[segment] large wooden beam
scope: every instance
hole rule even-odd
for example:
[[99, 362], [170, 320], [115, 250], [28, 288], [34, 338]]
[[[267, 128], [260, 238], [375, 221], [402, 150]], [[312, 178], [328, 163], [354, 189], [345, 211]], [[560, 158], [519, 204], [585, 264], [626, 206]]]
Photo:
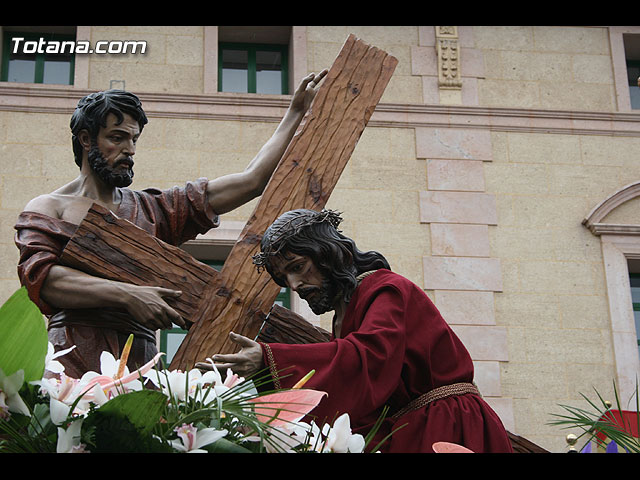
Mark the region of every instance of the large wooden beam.
[[328, 72], [311, 106], [224, 265], [219, 278], [211, 288], [204, 292], [198, 321], [189, 332], [174, 357], [171, 367], [185, 369], [213, 354], [236, 351], [236, 346], [229, 341], [227, 333], [231, 330], [254, 339], [261, 325], [260, 313], [269, 311], [280, 289], [266, 274], [257, 275], [251, 256], [259, 251], [259, 243], [266, 228], [280, 215], [286, 211], [299, 208], [320, 209], [324, 207], [385, 89], [397, 64], [397, 59], [378, 48], [373, 47], [350, 35]]
[[96, 276], [137, 285], [150, 285], [183, 291], [181, 297], [164, 299], [186, 320], [192, 323], [197, 317], [204, 292], [214, 283], [220, 275], [216, 270], [196, 260], [181, 248], [165, 243], [128, 221], [117, 217], [107, 209], [97, 204], [93, 204], [64, 249], [60, 259], [63, 264]]

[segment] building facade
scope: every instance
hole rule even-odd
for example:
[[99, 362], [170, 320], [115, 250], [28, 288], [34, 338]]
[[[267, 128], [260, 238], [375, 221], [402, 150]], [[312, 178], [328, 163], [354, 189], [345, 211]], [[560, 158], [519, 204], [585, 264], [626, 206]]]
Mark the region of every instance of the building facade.
[[[13, 241], [15, 219], [30, 198], [52, 191], [78, 175], [71, 151], [70, 116], [79, 98], [98, 89], [123, 88], [139, 95], [150, 120], [137, 144], [135, 188], [168, 187], [199, 177], [212, 177], [243, 170], [276, 127], [300, 78], [330, 66], [350, 33], [398, 58], [399, 65], [326, 206], [344, 212], [343, 230], [363, 249], [382, 251], [394, 270], [422, 286], [469, 349], [475, 364], [477, 385], [510, 431], [555, 452], [566, 451], [566, 431], [548, 424], [564, 405], [587, 407], [581, 393], [594, 398], [594, 389], [613, 402], [614, 381], [624, 405], [633, 408], [636, 381], [640, 368], [635, 294], [640, 255], [640, 161], [640, 116], [636, 99], [640, 62], [640, 27], [599, 26], [292, 26], [288, 27], [152, 26], [2, 27], [2, 71], [0, 95], [0, 303], [20, 287], [16, 272], [18, 253]], [[221, 264], [254, 208], [256, 200], [223, 217], [221, 226], [184, 246], [196, 259]], [[296, 296], [283, 293], [287, 305], [327, 329], [331, 319], [313, 316]]]

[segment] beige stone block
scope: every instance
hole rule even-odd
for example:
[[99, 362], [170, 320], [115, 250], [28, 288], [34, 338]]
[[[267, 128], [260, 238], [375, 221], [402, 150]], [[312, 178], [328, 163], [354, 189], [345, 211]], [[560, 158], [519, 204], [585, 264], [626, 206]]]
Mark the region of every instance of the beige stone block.
[[489, 257], [490, 253], [488, 230], [488, 226], [484, 225], [444, 224], [433, 223], [430, 228], [431, 234], [432, 255], [454, 256]]
[[[566, 366], [562, 363], [523, 363], [511, 361], [501, 365], [502, 369], [502, 382], [503, 394], [510, 397], [519, 398], [534, 396], [540, 399], [552, 399], [565, 397], [566, 393], [566, 383], [565, 372]], [[537, 387], [532, 392], [532, 385]]]
[[111, 88], [110, 81], [113, 80], [121, 81], [125, 80], [125, 88], [136, 93], [144, 92], [146, 90], [139, 90], [135, 91], [131, 86], [129, 82], [126, 82], [124, 64], [111, 61], [105, 61], [95, 62], [93, 61], [89, 63], [89, 88], [95, 90], [106, 90]]
[[434, 293], [436, 306], [447, 323], [451, 325], [457, 324], [466, 325], [495, 325], [494, 298], [494, 292], [472, 291], [456, 291], [436, 290]]
[[489, 194], [470, 192], [421, 191], [420, 196], [420, 217], [423, 223], [461, 223], [493, 225], [497, 225], [497, 214], [495, 197]]
[[393, 221], [400, 224], [420, 222], [419, 205], [418, 199], [419, 195], [418, 192], [408, 191], [393, 192], [392, 202]]
[[478, 97], [478, 79], [465, 77], [463, 80], [463, 83], [461, 92], [462, 100], [462, 104], [472, 106], [479, 104]]
[[200, 66], [203, 65], [204, 54], [203, 49], [203, 36], [172, 35], [167, 37], [166, 44], [167, 54], [166, 52], [167, 64]]
[[604, 363], [609, 365], [613, 364], [610, 351], [607, 346], [610, 341], [610, 333], [595, 329], [565, 329], [561, 330], [553, 329], [528, 328], [525, 341], [525, 354], [529, 362], [535, 362], [539, 364], [563, 364], [568, 362], [579, 364], [590, 364], [599, 365]]
[[499, 417], [505, 429], [510, 432], [515, 432], [515, 420], [513, 404], [513, 400], [510, 398], [488, 397], [483, 398]]
[[525, 194], [542, 194], [548, 192], [550, 179], [547, 165], [541, 164], [517, 163], [498, 163], [492, 162], [484, 164], [484, 176], [486, 179], [486, 191], [493, 193], [508, 193], [520, 195]]
[[573, 81], [571, 68], [566, 67], [571, 65], [571, 55], [560, 53], [539, 53], [528, 51], [503, 51], [501, 55], [501, 60], [503, 64], [503, 79], [507, 80], [530, 81], [542, 81], [567, 83]]
[[558, 109], [607, 112], [615, 111], [617, 107], [616, 104], [614, 86], [610, 84], [580, 83], [573, 83], [571, 89], [567, 91], [566, 86], [551, 82], [539, 83], [540, 95], [540, 107], [544, 109]]
[[613, 72], [611, 66], [611, 59], [610, 55], [573, 55], [572, 60], [572, 70], [574, 82], [601, 83], [613, 83]]
[[456, 257], [423, 257], [425, 289], [444, 290], [502, 291], [502, 281], [500, 263], [500, 259], [488, 258]]
[[539, 51], [581, 53], [604, 55], [610, 54], [609, 46], [608, 27], [556, 26], [533, 26], [534, 49]]
[[[500, 325], [507, 325], [510, 327], [518, 326], [527, 327], [534, 326], [540, 328], [558, 328], [562, 327], [563, 314], [559, 302], [558, 296], [552, 293], [546, 294], [539, 294], [512, 292], [504, 292], [501, 294], [496, 294], [494, 299], [495, 307], [496, 323]], [[506, 285], [507, 281], [504, 278], [504, 273], [506, 269], [503, 263], [503, 279]]]
[[4, 143], [0, 145], [0, 157], [2, 158], [0, 166], [0, 175], [6, 175], [19, 176], [28, 173], [32, 175], [40, 175], [42, 172], [42, 160], [44, 156], [45, 147], [41, 145], [17, 144], [10, 144]]
[[21, 210], [17, 209], [4, 209], [0, 209], [0, 244], [12, 245], [14, 241], [15, 230], [14, 227], [18, 216]]
[[483, 162], [475, 160], [427, 160], [427, 172], [428, 186], [429, 190], [479, 191], [484, 191], [485, 189]]
[[199, 165], [199, 159], [197, 153], [183, 150], [175, 150], [164, 149], [149, 151], [149, 153], [136, 155], [134, 170], [136, 175], [140, 174], [140, 176], [146, 179], [150, 182], [154, 182], [159, 179], [176, 181], [186, 179], [194, 179], [198, 177]]
[[393, 217], [393, 192], [380, 190], [352, 189], [339, 188], [336, 186], [327, 203], [326, 208], [332, 209], [343, 212], [343, 219], [351, 221], [365, 223], [376, 223], [384, 219]]
[[552, 231], [552, 243], [555, 253], [555, 259], [562, 261], [592, 261], [601, 257], [602, 253], [600, 239], [592, 234], [589, 230], [580, 225], [575, 225], [564, 228], [557, 228]]
[[423, 46], [428, 46], [435, 47], [435, 26], [418, 26], [419, 41], [418, 45]]
[[392, 76], [381, 98], [379, 103], [393, 103], [414, 104], [418, 104], [422, 103], [422, 84], [421, 77], [407, 75], [403, 76]]
[[359, 238], [366, 239], [366, 243], [358, 244], [360, 249], [375, 250], [379, 251], [384, 255], [388, 253], [395, 252], [402, 254], [407, 254], [412, 256], [428, 254], [429, 249], [428, 234], [428, 226], [419, 223], [398, 225], [393, 223], [386, 223], [384, 218], [372, 219], [368, 222], [363, 222], [359, 221], [356, 225], [356, 231]]
[[480, 160], [489, 161], [492, 159], [491, 136], [489, 130], [472, 129], [450, 128], [418, 127], [416, 130], [416, 153], [418, 158]]
[[474, 361], [474, 380], [483, 397], [499, 397], [502, 393], [501, 387], [500, 368], [499, 362], [495, 361]]
[[438, 82], [437, 76], [422, 76], [422, 92], [423, 98], [421, 103], [430, 104], [439, 104], [440, 100]]
[[51, 192], [60, 187], [61, 185], [59, 178], [34, 177], [6, 176], [3, 179], [3, 188], [1, 192], [0, 204], [3, 209], [12, 209], [22, 211], [27, 203], [36, 196]]
[[[347, 26], [346, 28], [349, 33], [352, 33], [363, 40], [364, 42], [384, 49], [383, 45], [414, 45], [418, 43], [418, 26], [377, 26], [379, 25], [369, 26], [357, 25], [355, 26]], [[347, 39], [345, 34], [344, 40]]]
[[437, 59], [436, 49], [432, 46], [425, 47], [423, 46], [413, 46], [411, 49], [411, 73], [414, 75], [426, 75], [437, 76], [438, 74]]
[[476, 48], [491, 50], [503, 50], [507, 49], [516, 50], [526, 50], [530, 49], [533, 41], [533, 30], [531, 26], [474, 26], [473, 33]]
[[474, 361], [509, 361], [507, 345], [507, 333], [505, 328], [494, 326], [472, 326], [452, 325], [452, 329], [464, 344]]
[[609, 312], [608, 308], [609, 306], [606, 292], [598, 292], [594, 295], [567, 295], [557, 296], [557, 302], [561, 317], [561, 327], [571, 329], [571, 328], [578, 329], [584, 328], [595, 329], [605, 329], [610, 328]]
[[[551, 259], [555, 258], [555, 236], [552, 230], [535, 227], [524, 226], [515, 228], [510, 226], [501, 226], [490, 230], [489, 235], [491, 240], [492, 252], [493, 256], [503, 259]], [[522, 247], [526, 245], [526, 249]]]
[[12, 241], [11, 243], [0, 243], [0, 278], [7, 279], [12, 279], [17, 277], [17, 267], [19, 259], [19, 251]]
[[416, 165], [414, 169], [409, 169], [399, 168], [394, 165], [388, 165], [383, 167], [367, 168], [362, 167], [358, 168], [352, 168], [353, 182], [354, 187], [368, 186], [372, 189], [382, 189], [396, 192], [405, 190], [414, 191], [424, 190], [427, 186], [426, 175], [424, 169], [424, 165]]
[[592, 264], [585, 262], [559, 262], [541, 260], [537, 261], [519, 261], [520, 284], [523, 292], [539, 293], [576, 294], [592, 294], [596, 292], [596, 283]]
[[168, 93], [179, 92], [182, 94], [201, 94], [203, 91], [203, 66], [179, 65], [165, 65], [134, 63], [129, 64], [125, 64], [123, 70], [127, 90], [138, 92], [153, 92]]
[[569, 225], [579, 225], [584, 217], [585, 213], [590, 211], [593, 206], [593, 202], [584, 197], [541, 195], [511, 196], [511, 206], [513, 209], [513, 225], [522, 226], [552, 228], [556, 227], [565, 228]]
[[640, 139], [636, 138], [615, 137], [605, 136], [584, 136], [580, 138], [580, 146], [582, 154], [582, 162], [586, 165], [601, 165], [611, 167], [637, 164], [637, 152], [640, 147]]
[[538, 83], [531, 81], [516, 81], [486, 78], [478, 83], [478, 97], [480, 105], [489, 107], [508, 108], [540, 108], [540, 96]]
[[70, 114], [60, 115], [56, 114], [38, 113], [13, 112], [7, 116], [4, 125], [7, 143], [15, 143], [31, 145], [64, 145], [70, 148], [70, 141], [71, 137], [69, 128]]
[[509, 157], [511, 162], [558, 164], [581, 164], [580, 145], [581, 137], [561, 134], [551, 135], [520, 133], [509, 133], [508, 137], [509, 145]]
[[[462, 77], [484, 77], [484, 63], [482, 51], [472, 48], [468, 48], [462, 47], [460, 54], [460, 69]], [[466, 79], [462, 81], [466, 83]]]

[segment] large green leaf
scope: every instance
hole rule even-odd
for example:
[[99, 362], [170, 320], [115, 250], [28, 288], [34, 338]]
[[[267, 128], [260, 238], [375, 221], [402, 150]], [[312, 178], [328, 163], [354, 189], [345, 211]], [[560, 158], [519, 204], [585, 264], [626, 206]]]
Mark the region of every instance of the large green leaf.
[[21, 286], [0, 308], [0, 367], [7, 376], [22, 368], [25, 372], [25, 382], [41, 379], [44, 371], [44, 361], [46, 356], [48, 343], [47, 332], [44, 318], [38, 308], [29, 298], [25, 288]]
[[153, 452], [166, 452], [170, 451], [169, 447], [163, 444], [153, 437], [153, 430], [159, 423], [167, 402], [167, 397], [160, 392], [149, 390], [143, 390], [120, 395], [112, 399], [90, 414], [84, 422], [83, 428], [93, 432], [94, 449], [90, 448], [91, 451], [116, 453]]

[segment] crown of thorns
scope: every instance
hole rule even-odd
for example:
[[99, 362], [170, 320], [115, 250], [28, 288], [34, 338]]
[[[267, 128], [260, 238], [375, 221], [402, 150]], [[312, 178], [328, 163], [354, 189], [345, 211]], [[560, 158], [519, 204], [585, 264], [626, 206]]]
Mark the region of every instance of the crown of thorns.
[[277, 221], [268, 228], [263, 237], [261, 244], [261, 252], [252, 257], [253, 263], [257, 266], [259, 271], [266, 266], [268, 257], [277, 254], [284, 245], [286, 239], [290, 238], [296, 235], [304, 228], [315, 224], [328, 223], [332, 226], [337, 229], [342, 220], [341, 213], [332, 210], [324, 209], [320, 211], [306, 210], [301, 209], [289, 212], [281, 217], [281, 221]]

